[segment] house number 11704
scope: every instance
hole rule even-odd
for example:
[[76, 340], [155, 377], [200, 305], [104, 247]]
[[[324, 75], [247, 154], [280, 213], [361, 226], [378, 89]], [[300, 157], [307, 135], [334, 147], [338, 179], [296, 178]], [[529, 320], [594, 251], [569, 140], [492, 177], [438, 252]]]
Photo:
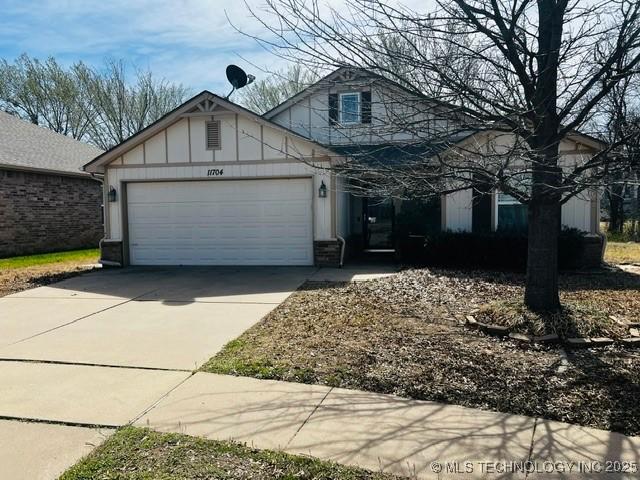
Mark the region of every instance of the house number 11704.
[[208, 169], [207, 172], [207, 176], [219, 176], [223, 175], [223, 169]]

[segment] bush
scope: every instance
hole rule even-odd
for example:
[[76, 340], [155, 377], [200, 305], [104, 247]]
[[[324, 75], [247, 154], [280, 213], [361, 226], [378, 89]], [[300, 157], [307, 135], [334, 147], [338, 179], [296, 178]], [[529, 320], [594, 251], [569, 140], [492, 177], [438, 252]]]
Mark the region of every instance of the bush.
[[[403, 263], [414, 265], [446, 267], [451, 268], [472, 268], [489, 269], [526, 270], [528, 236], [521, 234], [499, 232], [489, 233], [464, 233], [444, 232], [437, 234], [423, 237], [413, 236], [407, 236], [400, 239], [398, 247], [400, 259]], [[559, 256], [560, 268], [565, 269], [575, 268], [579, 266], [584, 251], [584, 237], [580, 231], [573, 229], [561, 232], [559, 243]]]

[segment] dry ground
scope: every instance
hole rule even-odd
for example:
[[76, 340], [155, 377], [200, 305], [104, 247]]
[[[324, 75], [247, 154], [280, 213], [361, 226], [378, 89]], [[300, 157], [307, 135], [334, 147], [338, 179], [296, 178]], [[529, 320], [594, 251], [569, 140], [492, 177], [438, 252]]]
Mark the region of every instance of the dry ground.
[[97, 249], [86, 250], [27, 256], [0, 259], [0, 297], [39, 286], [50, 284], [93, 269], [99, 258], [99, 253]]
[[[522, 347], [508, 340], [494, 338], [458, 327], [457, 318], [496, 302], [515, 302], [522, 293], [523, 277], [515, 274], [426, 270], [407, 270], [394, 277], [355, 284], [307, 284], [258, 324], [230, 343], [202, 369], [213, 372], [323, 384], [397, 394], [415, 398], [559, 420], [636, 435], [640, 433], [640, 352], [611, 348], [601, 351], [578, 351], [569, 354], [566, 368], [559, 369], [563, 358], [559, 349], [532, 346]], [[573, 309], [563, 321], [523, 321], [517, 325], [523, 331], [539, 329], [538, 334], [553, 328], [611, 334], [619, 333], [620, 326], [612, 321], [595, 321], [611, 314], [627, 320], [636, 320], [640, 310], [640, 276], [622, 272], [562, 277], [562, 300]]]
[[636, 264], [640, 265], [640, 242], [616, 242], [608, 241], [605, 253], [605, 261], [615, 264]]
[[281, 479], [320, 480], [392, 480], [398, 477], [340, 465], [311, 458], [270, 451], [259, 451], [236, 443], [207, 440], [178, 434], [163, 434], [140, 428], [126, 427], [117, 432], [101, 446], [61, 476], [61, 480], [147, 480], [154, 479], [173, 480], [196, 479], [259, 480]]

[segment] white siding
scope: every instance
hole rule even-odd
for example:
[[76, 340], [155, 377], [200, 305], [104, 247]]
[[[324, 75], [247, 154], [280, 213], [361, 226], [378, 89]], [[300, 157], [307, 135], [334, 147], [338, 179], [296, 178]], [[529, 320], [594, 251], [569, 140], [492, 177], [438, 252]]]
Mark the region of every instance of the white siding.
[[586, 232], [591, 232], [591, 201], [588, 193], [584, 192], [578, 196], [571, 199], [563, 205], [561, 213], [561, 220], [563, 227], [574, 228]]
[[144, 150], [142, 145], [138, 145], [137, 147], [124, 154], [122, 158], [122, 163], [126, 165], [139, 164], [144, 164]]
[[166, 146], [165, 131], [163, 130], [149, 139], [145, 143], [145, 153], [146, 163], [166, 163]]
[[210, 162], [214, 161], [214, 151], [206, 149], [206, 139], [205, 126], [206, 118], [198, 117], [194, 117], [189, 119], [191, 157], [191, 161], [195, 163]]
[[336, 179], [336, 199], [337, 235], [347, 238], [350, 234], [350, 215], [351, 207], [350, 203], [351, 198], [349, 194], [346, 190], [346, 183], [343, 177], [338, 176]]
[[183, 163], [189, 161], [189, 140], [188, 123], [187, 119], [182, 119], [171, 126], [166, 130], [167, 134], [167, 155], [169, 163]]
[[239, 160], [260, 160], [262, 155], [261, 148], [261, 130], [260, 125], [256, 122], [241, 117], [238, 119], [239, 123], [239, 138], [238, 142], [239, 152]]
[[473, 193], [471, 189], [467, 189], [446, 195], [445, 200], [446, 204], [445, 208], [446, 216], [445, 230], [461, 232], [470, 232], [472, 229], [472, 211]]

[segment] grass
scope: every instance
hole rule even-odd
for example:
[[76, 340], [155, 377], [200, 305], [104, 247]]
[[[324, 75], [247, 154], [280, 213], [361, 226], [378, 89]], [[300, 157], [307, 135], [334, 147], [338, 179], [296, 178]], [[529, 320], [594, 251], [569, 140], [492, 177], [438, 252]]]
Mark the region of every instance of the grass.
[[522, 294], [523, 277], [519, 275], [484, 272], [460, 272], [441, 270], [411, 270], [390, 278], [355, 284], [307, 284], [257, 324], [228, 345], [201, 368], [208, 372], [311, 383], [400, 395], [413, 398], [563, 421], [635, 435], [640, 431], [640, 352], [612, 347], [599, 351], [569, 351], [569, 365], [563, 372], [558, 370], [564, 358], [556, 347], [522, 346], [507, 339], [494, 338], [458, 326], [458, 320], [501, 299], [510, 309], [508, 315], [520, 331], [543, 333], [556, 329], [561, 333], [586, 332], [601, 335], [628, 335], [626, 329], [610, 319], [611, 314], [624, 321], [638, 321], [640, 314], [640, 276], [622, 272], [567, 276], [561, 278], [562, 298], [567, 310], [555, 320], [525, 317], [518, 300]]
[[0, 297], [28, 289], [53, 283], [79, 274], [92, 269], [99, 259], [99, 249], [85, 249], [80, 250], [60, 252], [14, 257], [0, 259]]
[[616, 264], [640, 264], [640, 243], [636, 242], [616, 242], [608, 241], [605, 253], [605, 262]]
[[99, 249], [84, 249], [70, 251], [39, 254], [24, 256], [19, 256], [0, 259], [0, 269], [13, 269], [22, 268], [59, 263], [65, 263], [70, 262], [77, 263], [81, 262], [88, 263], [97, 263], [99, 256]]
[[301, 456], [295, 456], [280, 452], [253, 449], [237, 443], [209, 440], [172, 433], [158, 433], [144, 428], [124, 427], [118, 431], [103, 444], [61, 476], [59, 480], [148, 480], [155, 479], [172, 480], [195, 479], [289, 479], [330, 480], [334, 479], [355, 480], [389, 480], [397, 477]]

